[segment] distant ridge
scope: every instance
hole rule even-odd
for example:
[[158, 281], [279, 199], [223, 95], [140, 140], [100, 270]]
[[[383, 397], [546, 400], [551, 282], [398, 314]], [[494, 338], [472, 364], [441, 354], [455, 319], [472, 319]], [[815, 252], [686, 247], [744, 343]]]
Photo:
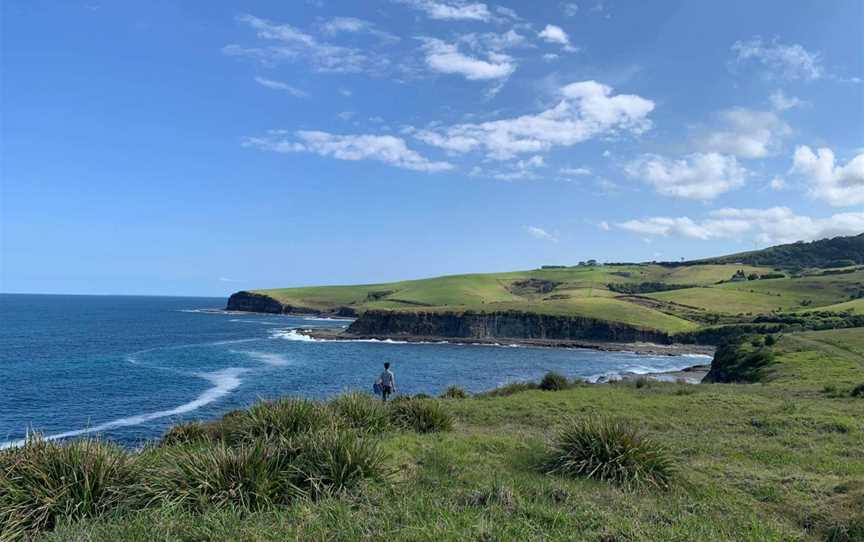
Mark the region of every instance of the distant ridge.
[[723, 264], [738, 263], [756, 266], [769, 266], [787, 269], [798, 269], [810, 267], [829, 268], [864, 264], [864, 233], [853, 236], [841, 236], [809, 242], [799, 242], [775, 246], [759, 250], [738, 253], [725, 256], [683, 262], [684, 265], [715, 264]]

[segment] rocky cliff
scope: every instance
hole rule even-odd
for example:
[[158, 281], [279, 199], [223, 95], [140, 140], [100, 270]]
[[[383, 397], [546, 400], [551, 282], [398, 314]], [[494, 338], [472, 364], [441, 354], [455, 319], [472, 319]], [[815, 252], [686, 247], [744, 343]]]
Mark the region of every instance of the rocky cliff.
[[310, 314], [351, 317], [356, 316], [356, 312], [353, 308], [341, 306], [326, 310], [322, 310], [314, 308], [291, 305], [283, 303], [274, 298], [264, 294], [246, 291], [241, 291], [231, 295], [225, 310], [282, 314]]
[[351, 324], [346, 332], [363, 336], [397, 336], [467, 338], [503, 338], [604, 341], [615, 342], [634, 342], [638, 341], [668, 344], [672, 342], [670, 336], [663, 332], [631, 326], [626, 324], [575, 316], [559, 316], [512, 311], [502, 312], [439, 312], [385, 311], [374, 310], [367, 311]]

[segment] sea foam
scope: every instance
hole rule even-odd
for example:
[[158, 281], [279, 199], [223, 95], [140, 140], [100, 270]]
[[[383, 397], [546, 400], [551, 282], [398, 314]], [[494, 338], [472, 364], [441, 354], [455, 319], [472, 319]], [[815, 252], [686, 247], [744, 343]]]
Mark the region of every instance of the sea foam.
[[[195, 375], [209, 381], [213, 386], [203, 392], [193, 400], [171, 409], [136, 415], [111, 421], [94, 426], [45, 436], [45, 440], [54, 440], [101, 432], [117, 428], [139, 425], [157, 419], [184, 414], [198, 409], [221, 398], [237, 388], [242, 382], [240, 376], [249, 369], [233, 367], [209, 373], [199, 373]], [[26, 443], [25, 439], [0, 443], [0, 449], [22, 446]]]

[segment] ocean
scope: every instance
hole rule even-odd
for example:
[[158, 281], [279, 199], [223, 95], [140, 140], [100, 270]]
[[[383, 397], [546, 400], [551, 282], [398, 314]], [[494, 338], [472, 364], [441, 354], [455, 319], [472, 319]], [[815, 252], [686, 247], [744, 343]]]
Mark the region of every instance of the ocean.
[[396, 341], [316, 341], [295, 332], [297, 328], [343, 328], [350, 322], [320, 318], [222, 312], [225, 298], [40, 295], [0, 294], [0, 447], [18, 444], [33, 430], [55, 439], [97, 434], [132, 448], [159, 436], [171, 425], [183, 421], [212, 419], [260, 399], [287, 395], [324, 399], [347, 390], [369, 391], [385, 360], [391, 362], [400, 393], [437, 395], [452, 383], [474, 393], [514, 381], [537, 380], [547, 371], [591, 379], [627, 372], [643, 373], [676, 370], [708, 361], [706, 356], [659, 356], [577, 349], [466, 345], [443, 343], [413, 344]]

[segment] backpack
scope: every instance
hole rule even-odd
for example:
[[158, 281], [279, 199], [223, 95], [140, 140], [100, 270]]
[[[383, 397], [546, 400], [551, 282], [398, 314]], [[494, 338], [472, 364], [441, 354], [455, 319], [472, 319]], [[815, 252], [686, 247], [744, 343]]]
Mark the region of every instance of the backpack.
[[383, 392], [383, 388], [381, 382], [379, 381], [381, 380], [377, 381], [373, 384], [373, 393], [377, 395], [381, 395]]

